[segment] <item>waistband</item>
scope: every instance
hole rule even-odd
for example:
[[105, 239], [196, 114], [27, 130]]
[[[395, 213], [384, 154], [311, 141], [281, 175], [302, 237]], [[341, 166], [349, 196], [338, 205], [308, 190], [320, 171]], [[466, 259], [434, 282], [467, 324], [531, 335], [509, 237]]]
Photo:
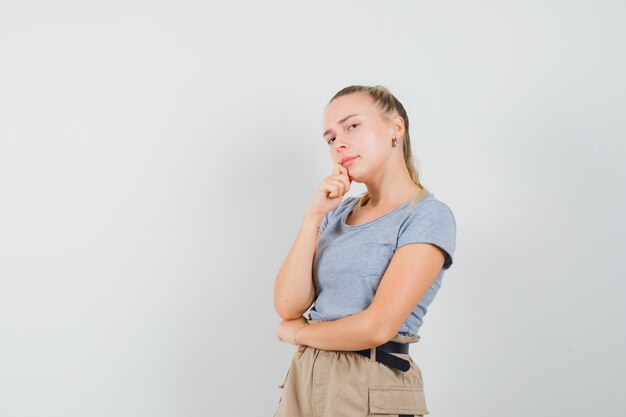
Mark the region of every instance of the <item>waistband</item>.
[[[406, 336], [398, 334], [396, 336], [384, 344], [374, 347], [357, 351], [347, 351], [363, 355], [370, 359], [372, 361], [376, 361], [382, 363], [387, 366], [393, 368], [406, 372], [410, 369], [410, 361], [392, 354], [394, 353], [409, 354], [409, 343], [415, 343], [419, 341], [420, 337], [419, 335], [411, 336]], [[308, 347], [305, 345], [299, 345], [298, 350], [301, 351]], [[309, 323], [318, 322], [321, 320], [309, 320]]]

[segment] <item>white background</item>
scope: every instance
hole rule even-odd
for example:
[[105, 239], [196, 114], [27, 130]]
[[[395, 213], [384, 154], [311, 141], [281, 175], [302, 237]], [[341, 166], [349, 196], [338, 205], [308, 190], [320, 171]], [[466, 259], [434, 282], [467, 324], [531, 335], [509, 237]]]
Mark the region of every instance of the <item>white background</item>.
[[[413, 148], [425, 186], [453, 210], [458, 226], [456, 258], [420, 330], [422, 339], [410, 352], [422, 369], [430, 416], [624, 416], [626, 277], [623, 269], [626, 201], [626, 80], [626, 4], [622, 1], [349, 1], [212, 2], [208, 1], [0, 1], [0, 416], [272, 416], [277, 406], [282, 381], [296, 347], [278, 341], [272, 300], [274, 277], [292, 243], [316, 186], [333, 167], [321, 134], [324, 107], [335, 92], [349, 84], [386, 85], [409, 112]], [[362, 184], [352, 184], [349, 195], [363, 192]]]

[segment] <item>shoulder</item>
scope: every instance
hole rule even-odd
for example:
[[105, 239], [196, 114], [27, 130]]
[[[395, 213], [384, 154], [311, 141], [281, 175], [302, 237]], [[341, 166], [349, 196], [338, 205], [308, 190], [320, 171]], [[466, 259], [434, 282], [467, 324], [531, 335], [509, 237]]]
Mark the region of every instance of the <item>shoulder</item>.
[[334, 217], [338, 216], [346, 210], [351, 208], [357, 201], [361, 197], [357, 196], [345, 196], [340, 202], [337, 207], [331, 210], [327, 214], [328, 218], [331, 219]]
[[337, 207], [328, 211], [323, 218], [320, 231], [324, 231], [328, 224], [331, 223], [342, 215], [344, 211], [350, 209], [357, 201], [361, 197], [357, 196], [344, 196], [340, 202]]
[[435, 197], [434, 194], [430, 194], [426, 199], [416, 205], [411, 207], [404, 221], [425, 220], [439, 218], [449, 221], [455, 226], [456, 226], [455, 218], [452, 210], [449, 205]]

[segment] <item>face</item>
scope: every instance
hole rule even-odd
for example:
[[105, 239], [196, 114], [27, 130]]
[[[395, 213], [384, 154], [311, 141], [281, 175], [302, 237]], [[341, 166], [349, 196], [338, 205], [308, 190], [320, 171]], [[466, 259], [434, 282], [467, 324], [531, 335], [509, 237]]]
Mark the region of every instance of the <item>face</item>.
[[[328, 106], [324, 116], [323, 139], [329, 149], [333, 163], [339, 162], [348, 169], [351, 177], [358, 182], [363, 182], [371, 174], [381, 169], [392, 153], [391, 139], [398, 136], [394, 134], [392, 124], [384, 119], [380, 111], [366, 93], [355, 93], [334, 99]], [[344, 162], [348, 157], [353, 159]]]

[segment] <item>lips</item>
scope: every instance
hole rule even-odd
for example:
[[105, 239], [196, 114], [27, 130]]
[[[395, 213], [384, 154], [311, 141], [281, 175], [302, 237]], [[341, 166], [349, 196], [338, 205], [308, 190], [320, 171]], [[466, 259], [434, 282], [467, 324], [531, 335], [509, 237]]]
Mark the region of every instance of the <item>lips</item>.
[[348, 157], [344, 158], [341, 160], [341, 164], [344, 165], [347, 163], [349, 163], [353, 160], [357, 158], [359, 156], [351, 156], [353, 157]]

